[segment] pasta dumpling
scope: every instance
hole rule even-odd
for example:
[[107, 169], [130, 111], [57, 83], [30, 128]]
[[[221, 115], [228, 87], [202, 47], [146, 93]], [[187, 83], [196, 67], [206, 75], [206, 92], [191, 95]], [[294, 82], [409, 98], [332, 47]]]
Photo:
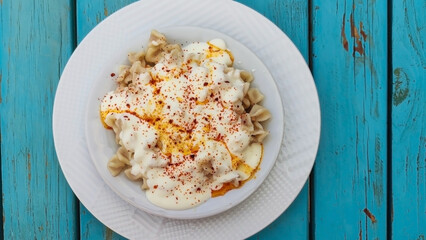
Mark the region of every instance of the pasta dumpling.
[[262, 122], [267, 120], [271, 118], [271, 114], [270, 114], [269, 110], [268, 110], [264, 107], [260, 105], [256, 104], [251, 108], [250, 113], [251, 119], [254, 121]]
[[271, 114], [261, 103], [265, 96], [256, 88], [251, 87], [254, 77], [251, 72], [234, 68], [234, 57], [222, 39], [216, 39], [206, 42], [194, 42], [186, 46], [168, 43], [165, 36], [160, 32], [152, 30], [146, 50], [128, 54], [128, 65], [121, 66], [116, 78], [117, 88], [105, 95], [101, 102], [101, 120], [105, 127], [114, 130], [118, 149], [106, 165], [112, 176], [122, 175], [140, 184], [140, 188], [145, 191], [147, 199], [158, 206], [170, 209], [186, 209], [202, 203], [211, 197], [218, 196], [240, 186], [254, 175], [262, 159], [263, 153], [263, 141], [269, 133], [262, 125], [271, 118]]

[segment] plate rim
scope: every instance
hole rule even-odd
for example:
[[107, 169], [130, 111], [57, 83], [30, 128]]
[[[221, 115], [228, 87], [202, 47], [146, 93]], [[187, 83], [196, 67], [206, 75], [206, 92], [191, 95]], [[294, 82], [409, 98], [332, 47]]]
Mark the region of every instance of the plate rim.
[[[107, 179], [107, 177], [102, 174], [99, 164], [97, 162], [94, 150], [89, 147], [90, 143], [87, 143], [89, 155], [98, 173], [106, 184], [110, 187], [113, 192], [128, 203], [137, 208], [150, 214], [173, 219], [183, 219], [187, 220], [204, 218], [216, 215], [235, 207], [251, 196], [263, 183], [273, 168], [278, 157], [281, 147], [277, 148], [275, 153], [272, 154], [272, 162], [268, 164], [266, 170], [261, 176], [255, 174], [254, 178], [258, 178], [261, 180], [256, 185], [249, 190], [245, 189], [241, 198], [231, 203], [221, 203], [221, 209], [217, 208], [201, 213], [190, 209], [180, 210], [175, 210], [163, 209], [156, 211], [144, 206], [138, 206], [136, 199], [132, 200], [128, 198]], [[259, 63], [258, 67], [265, 68], [267, 77], [272, 80], [272, 86], [269, 87], [273, 93], [277, 96], [279, 101], [276, 109], [279, 109], [273, 114], [278, 114], [277, 118], [284, 120], [284, 112], [281, 95], [276, 82], [268, 68], [259, 58], [259, 57], [246, 46], [230, 36], [224, 33], [208, 28], [204, 28], [196, 26], [170, 26], [165, 28], [155, 29], [166, 35], [168, 31], [177, 31], [181, 29], [189, 31], [195, 30], [218, 36], [222, 35], [231, 40], [233, 44], [237, 45], [255, 59], [255, 61]], [[94, 139], [88, 135], [91, 135], [89, 130], [91, 126], [88, 120], [93, 113], [92, 103], [93, 99], [89, 99], [85, 108], [84, 119], [86, 120], [84, 124], [85, 136], [87, 142]], [[282, 145], [284, 136], [284, 127], [280, 125], [278, 136], [280, 146]], [[89, 98], [93, 97], [97, 85], [93, 84], [89, 92]], [[236, 69], [249, 71], [249, 70], [236, 67]], [[200, 207], [209, 201], [210, 199], [198, 206]], [[168, 41], [175, 42], [175, 39], [168, 39]], [[218, 197], [222, 198], [227, 196], [226, 195]], [[264, 159], [260, 160], [262, 165]], [[145, 191], [140, 191], [145, 195]], [[227, 45], [230, 43], [226, 40]], [[257, 86], [260, 82], [256, 82]], [[196, 38], [194, 42], [198, 41]], [[273, 129], [266, 129], [272, 131]], [[239, 188], [234, 190], [241, 190]], [[199, 207], [197, 210], [201, 210]]]
[[[309, 165], [306, 166], [308, 171], [301, 186], [295, 189], [295, 193], [287, 207], [278, 212], [275, 216], [272, 217], [268, 223], [264, 222], [263, 227], [255, 229], [247, 235], [247, 234], [243, 237], [248, 237], [261, 230], [267, 226], [283, 213], [291, 204], [303, 188], [311, 172], [315, 162], [315, 156], [317, 155], [320, 141], [321, 131], [321, 113], [318, 94], [312, 74], [306, 62], [294, 44], [291, 40], [287, 43], [295, 50], [295, 54], [300, 56], [298, 57], [304, 60], [302, 61], [305, 69], [306, 68], [310, 78], [310, 87], [313, 87], [314, 101], [316, 113], [315, 119], [316, 129], [315, 127], [316, 138], [314, 139], [314, 145], [310, 150], [314, 157], [313, 158]], [[57, 157], [63, 173], [69, 185], [81, 202], [80, 194], [69, 181], [70, 177], [68, 172], [64, 169], [64, 164], [60, 160], [58, 144], [59, 134], [56, 130], [57, 122], [57, 103], [59, 92], [62, 92], [63, 85], [62, 76], [68, 67], [66, 65], [61, 75], [61, 81], [59, 81], [55, 95], [55, 99], [53, 107], [52, 121], [53, 135], [55, 148], [57, 152]], [[277, 31], [289, 40], [288, 36], [271, 21], [254, 10], [240, 3], [227, 0], [221, 0], [224, 2], [228, 1], [241, 6], [247, 10], [258, 15], [257, 17], [262, 19], [275, 27], [275, 31]], [[122, 8], [113, 14], [124, 11], [131, 8], [140, 3], [141, 2], [135, 2]], [[74, 51], [68, 61], [70, 61], [84, 42], [85, 42], [86, 38], [84, 38]], [[90, 212], [100, 220], [104, 224], [108, 226], [104, 219], [97, 217], [98, 214], [87, 208], [89, 212]], [[113, 228], [113, 230], [123, 235], [127, 235], [121, 230]], [[105, 19], [99, 25], [104, 23]], [[91, 32], [95, 29], [94, 27]]]

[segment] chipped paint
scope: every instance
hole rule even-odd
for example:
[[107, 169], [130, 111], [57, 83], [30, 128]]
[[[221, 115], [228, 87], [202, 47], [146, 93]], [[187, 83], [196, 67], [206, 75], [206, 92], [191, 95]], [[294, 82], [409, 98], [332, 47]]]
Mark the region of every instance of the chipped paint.
[[348, 51], [348, 41], [346, 37], [345, 30], [345, 12], [343, 15], [342, 23], [341, 34], [341, 38], [342, 44], [345, 50]]
[[112, 240], [113, 236], [113, 232], [110, 228], [106, 228], [105, 233], [105, 240]]
[[410, 81], [407, 75], [402, 68], [396, 68], [393, 73], [394, 73], [395, 79], [393, 85], [393, 93], [392, 95], [393, 103], [396, 107], [400, 104], [408, 97], [409, 93], [409, 81]]
[[354, 22], [353, 15], [351, 12], [350, 19], [351, 37], [354, 38], [355, 42], [355, 45], [353, 51], [353, 55], [355, 58], [355, 54], [357, 51], [360, 55], [364, 55], [364, 50], [360, 35], [356, 26]]
[[372, 223], [376, 223], [377, 222], [376, 217], [369, 211], [370, 210], [366, 208], [363, 210], [364, 212], [367, 216], [372, 222]]
[[359, 34], [356, 32], [355, 31], [356, 27], [354, 23], [353, 15], [351, 12], [350, 17], [350, 29], [351, 37], [354, 38], [355, 38], [355, 34]]
[[108, 10], [105, 6], [104, 11], [104, 16], [108, 16]]
[[364, 22], [360, 21], [360, 33], [363, 38], [364, 41], [366, 41], [367, 35], [364, 30], [363, 27], [363, 23]]

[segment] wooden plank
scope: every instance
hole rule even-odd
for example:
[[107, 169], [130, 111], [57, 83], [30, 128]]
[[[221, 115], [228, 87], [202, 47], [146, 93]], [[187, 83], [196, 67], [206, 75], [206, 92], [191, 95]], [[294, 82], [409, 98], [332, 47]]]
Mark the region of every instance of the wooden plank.
[[387, 98], [387, 1], [375, 1], [313, 0], [311, 9], [312, 29], [312, 67], [319, 94], [322, 116], [321, 141], [313, 176], [313, 209], [311, 230], [316, 239], [386, 239], [387, 213]]
[[5, 1], [0, 1], [0, 69], [1, 93], [0, 97], [1, 127], [1, 168], [3, 203], [3, 239], [74, 239], [78, 237], [77, 211], [77, 202], [59, 167], [53, 144], [51, 117], [55, 91], [61, 72], [74, 48], [73, 35], [73, 1], [69, 0], [46, 1], [48, 0], [32, 1], [23, 0]]
[[[240, 0], [238, 1], [254, 9], [275, 23], [280, 29], [284, 31], [295, 44], [308, 62], [309, 51], [308, 26], [309, 28], [308, 13], [308, 1], [302, 0], [267, 0], [263, 1], [249, 0]], [[309, 235], [308, 188], [308, 182], [304, 187], [299, 195], [291, 206], [276, 220], [262, 231], [254, 235], [249, 239], [279, 239], [283, 238], [290, 239], [308, 239]]]
[[80, 207], [80, 222], [81, 234], [80, 239], [94, 239], [117, 240], [122, 240], [127, 239], [116, 233], [109, 228], [104, 225], [98, 220], [81, 204]]
[[[77, 35], [77, 43], [81, 42], [86, 35], [101, 21], [114, 12], [123, 7], [135, 1], [136, 0], [107, 0], [101, 1], [79, 0], [76, 7]], [[126, 239], [125, 238], [111, 230], [100, 222], [80, 203], [80, 238], [83, 239], [109, 239], [107, 240]]]
[[392, 64], [391, 75], [393, 80], [392, 99], [392, 190], [392, 239], [425, 239], [426, 235], [426, 51], [425, 47], [426, 33], [426, 5], [425, 1], [405, 0], [403, 1], [393, 1], [392, 14]]

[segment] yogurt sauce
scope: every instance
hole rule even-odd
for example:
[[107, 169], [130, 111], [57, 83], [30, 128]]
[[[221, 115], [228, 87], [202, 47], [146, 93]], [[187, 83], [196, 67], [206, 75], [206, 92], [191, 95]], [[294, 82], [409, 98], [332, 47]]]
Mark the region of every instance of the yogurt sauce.
[[130, 161], [132, 175], [143, 176], [149, 189], [146, 192], [147, 199], [157, 206], [168, 209], [185, 209], [195, 207], [212, 197], [212, 191], [220, 190], [227, 182], [237, 187], [251, 176], [259, 164], [262, 157], [262, 145], [258, 143], [251, 143], [251, 131], [244, 128], [243, 119], [249, 117], [242, 107], [242, 100], [249, 85], [241, 79], [239, 70], [232, 67], [234, 58], [223, 40], [216, 39], [209, 42], [195, 42], [184, 47], [182, 56], [167, 55], [147, 72], [141, 73], [128, 87], [107, 93], [101, 103], [101, 118], [105, 125], [116, 132], [118, 143], [127, 149], [133, 157]]

